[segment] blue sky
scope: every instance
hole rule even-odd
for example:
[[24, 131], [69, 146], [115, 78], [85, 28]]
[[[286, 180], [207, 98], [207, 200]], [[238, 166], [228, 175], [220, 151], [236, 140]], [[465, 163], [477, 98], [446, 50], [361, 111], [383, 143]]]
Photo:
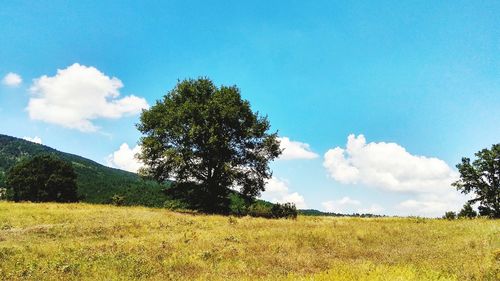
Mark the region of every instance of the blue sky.
[[[7, 1], [0, 9], [0, 113], [0, 133], [21, 137], [39, 137], [43, 143], [60, 150], [85, 156], [101, 163], [118, 166], [126, 160], [128, 148], [133, 149], [140, 135], [135, 128], [142, 102], [152, 104], [176, 84], [178, 79], [208, 76], [218, 85], [237, 85], [255, 110], [268, 115], [274, 130], [291, 141], [286, 151], [296, 153], [273, 163], [274, 177], [264, 198], [277, 201], [290, 200], [309, 208], [336, 211], [370, 211], [389, 214], [437, 216], [446, 209], [458, 208], [464, 201], [447, 184], [457, 177], [454, 166], [461, 159], [500, 140], [500, 2], [494, 1], [348, 1], [226, 1], [59, 1]], [[127, 104], [92, 106], [100, 96], [80, 82], [65, 83], [72, 76], [87, 82], [95, 78], [109, 86], [114, 76], [124, 87], [110, 86], [120, 96], [106, 96], [106, 102], [134, 96]], [[97, 129], [85, 132], [72, 125], [78, 118], [89, 121]], [[28, 107], [30, 100], [43, 99], [40, 107]], [[62, 87], [63, 94], [58, 96], [55, 87]], [[54, 107], [67, 109], [64, 116]], [[351, 133], [350, 149], [346, 148]]]

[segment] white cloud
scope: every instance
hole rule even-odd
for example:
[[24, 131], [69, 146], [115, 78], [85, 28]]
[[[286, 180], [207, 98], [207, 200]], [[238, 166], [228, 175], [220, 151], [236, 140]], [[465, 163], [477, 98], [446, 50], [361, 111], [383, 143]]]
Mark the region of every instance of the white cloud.
[[303, 196], [296, 192], [293, 192], [293, 193], [285, 195], [280, 201], [282, 203], [288, 203], [286, 202], [294, 203], [298, 209], [303, 209], [307, 207], [305, 200]]
[[322, 203], [323, 208], [326, 212], [330, 212], [346, 214], [360, 213], [365, 214], [380, 214], [385, 210], [381, 206], [377, 204], [373, 204], [368, 207], [363, 207], [363, 204], [359, 201], [346, 196], [338, 200], [334, 200], [328, 201]]
[[85, 132], [91, 132], [99, 129], [91, 121], [100, 118], [119, 118], [123, 116], [140, 113], [142, 109], [149, 107], [145, 99], [132, 95], [121, 98], [119, 90], [123, 85], [119, 79], [114, 77], [110, 78], [96, 68], [84, 66], [76, 63], [67, 68], [58, 70], [56, 75], [51, 77], [45, 75], [35, 79], [30, 89], [32, 94], [27, 109], [31, 119], [38, 120]]
[[134, 148], [130, 148], [128, 144], [123, 143], [118, 150], [114, 152], [107, 157], [107, 164], [108, 166], [132, 172], [136, 172], [144, 165], [140, 160], [135, 157], [141, 151], [141, 147], [137, 144]]
[[280, 195], [288, 192], [288, 184], [285, 180], [281, 180], [274, 177], [270, 178], [272, 179], [267, 180], [266, 185], [266, 193], [272, 195], [276, 195], [276, 194]]
[[15, 87], [19, 86], [22, 82], [22, 79], [20, 75], [12, 72], [9, 72], [8, 74], [4, 76], [2, 80], [2, 84], [3, 84], [10, 87]]
[[304, 197], [296, 192], [290, 193], [289, 190], [288, 183], [284, 180], [273, 177], [267, 181], [266, 186], [266, 191], [262, 194], [264, 198], [274, 203], [294, 203], [298, 209], [302, 209], [307, 208]]
[[398, 210], [399, 214], [408, 215], [432, 217], [441, 217], [447, 211], [459, 211], [467, 200], [472, 199], [472, 196], [466, 196], [456, 191], [452, 192], [451, 191], [447, 193], [435, 194], [419, 194], [416, 198], [403, 201], [396, 205], [396, 210]]
[[26, 136], [21, 139], [23, 139], [34, 143], [41, 144], [42, 144], [42, 140], [41, 138], [37, 136], [33, 137], [28, 137]]
[[[376, 187], [386, 191], [395, 192], [403, 192], [409, 194], [410, 198], [396, 205], [395, 209], [402, 215], [441, 216], [446, 210], [459, 210], [467, 198], [451, 187], [451, 183], [458, 179], [458, 173], [449, 167], [444, 161], [437, 158], [414, 155], [407, 152], [405, 148], [395, 143], [375, 142], [367, 143], [363, 135], [356, 136], [349, 135], [346, 148], [336, 147], [327, 151], [324, 156], [323, 164], [332, 178], [343, 184], [358, 184]], [[377, 210], [378, 205], [372, 205], [369, 209], [359, 209], [360, 212], [376, 211], [380, 212], [383, 210]]]
[[360, 208], [356, 211], [359, 213], [364, 214], [382, 214], [385, 209], [381, 206], [377, 204], [371, 204], [369, 207], [365, 208]]
[[279, 159], [283, 160], [304, 159], [314, 159], [320, 156], [312, 151], [309, 144], [296, 141], [292, 141], [287, 137], [278, 138], [280, 142], [280, 148], [283, 149], [283, 153], [280, 155]]
[[351, 212], [352, 214], [353, 207], [355, 207], [361, 205], [361, 202], [357, 200], [352, 199], [346, 196], [338, 200], [334, 200], [323, 202], [322, 205], [325, 211], [329, 212], [342, 213]]
[[457, 179], [457, 173], [450, 168], [445, 162], [437, 158], [413, 155], [409, 153], [401, 146], [395, 143], [375, 142], [367, 144], [364, 136], [359, 134], [358, 138], [351, 134], [348, 138], [347, 144], [345, 149], [338, 147], [329, 150], [325, 153], [323, 166], [328, 170], [330, 176], [341, 183], [348, 184], [363, 184], [377, 187], [391, 191], [414, 192], [418, 193], [425, 192], [435, 192], [438, 190], [450, 190], [450, 184]]

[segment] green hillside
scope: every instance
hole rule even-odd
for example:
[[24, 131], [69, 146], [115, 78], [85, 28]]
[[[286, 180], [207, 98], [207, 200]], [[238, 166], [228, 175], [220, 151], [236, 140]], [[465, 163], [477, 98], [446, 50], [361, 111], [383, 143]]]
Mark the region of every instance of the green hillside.
[[136, 174], [125, 171], [104, 166], [98, 163], [80, 156], [62, 152], [46, 146], [27, 141], [22, 139], [0, 134], [0, 186], [4, 186], [4, 180], [6, 171], [22, 159], [26, 157], [31, 157], [42, 154], [52, 154], [64, 160], [72, 163], [78, 176], [77, 178], [78, 192], [84, 202], [95, 203], [109, 203], [113, 195], [120, 195], [124, 197], [126, 204], [153, 206], [162, 206], [167, 199], [161, 191], [163, 187], [155, 182], [143, 180]]

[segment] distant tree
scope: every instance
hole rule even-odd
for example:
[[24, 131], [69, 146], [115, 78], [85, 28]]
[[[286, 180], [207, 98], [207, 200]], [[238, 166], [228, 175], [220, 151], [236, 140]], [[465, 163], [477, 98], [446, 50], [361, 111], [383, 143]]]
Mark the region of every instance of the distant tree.
[[479, 207], [478, 208], [481, 215], [496, 218], [500, 218], [500, 144], [495, 144], [489, 149], [483, 149], [474, 155], [478, 158], [472, 162], [469, 158], [462, 158], [462, 163], [458, 164], [457, 167], [460, 173], [460, 179], [453, 184], [458, 190], [465, 194], [473, 193], [477, 196], [468, 203], [474, 203], [479, 202]]
[[457, 217], [455, 212], [451, 211], [449, 211], [445, 213], [443, 217], [443, 219], [453, 220], [457, 218], [455, 217]]
[[145, 164], [142, 174], [163, 182], [174, 179], [176, 183], [170, 190], [176, 191], [175, 186], [190, 189], [197, 189], [197, 191], [189, 191], [190, 194], [198, 194], [199, 201], [198, 208], [208, 212], [228, 212], [230, 188], [238, 188], [241, 194], [250, 201], [264, 191], [265, 181], [272, 176], [268, 163], [281, 154], [277, 133], [269, 133], [270, 124], [266, 117], [261, 117], [258, 113], [251, 110], [249, 102], [241, 98], [239, 89], [235, 86], [226, 86], [216, 87], [211, 80], [204, 78], [194, 80], [185, 80], [179, 83], [166, 95], [148, 110], [143, 111], [138, 128], [144, 135], [141, 139], [142, 150], [139, 157]]
[[77, 195], [76, 174], [71, 164], [51, 155], [36, 156], [30, 159], [25, 159], [14, 166], [7, 172], [6, 183], [11, 195], [13, 201], [21, 201], [44, 202], [50, 201], [61, 202], [72, 202], [77, 201]]
[[463, 207], [461, 211], [458, 213], [458, 217], [461, 218], [473, 218], [477, 216], [477, 214], [475, 210], [474, 210], [469, 202], [467, 202]]

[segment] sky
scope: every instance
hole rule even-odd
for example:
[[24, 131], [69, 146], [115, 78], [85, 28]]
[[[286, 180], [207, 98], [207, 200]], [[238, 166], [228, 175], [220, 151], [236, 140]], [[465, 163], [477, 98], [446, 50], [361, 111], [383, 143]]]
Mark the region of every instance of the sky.
[[28, 139], [63, 151], [80, 155], [106, 165], [134, 171], [142, 164], [134, 159], [140, 134], [135, 127], [141, 110], [149, 107], [175, 86], [178, 80], [207, 76], [217, 85], [237, 85], [254, 110], [268, 116], [274, 131], [278, 131], [284, 152], [281, 158], [271, 163], [273, 177], [268, 182], [263, 198], [275, 202], [295, 202], [298, 207], [345, 213], [360, 212], [393, 215], [440, 216], [447, 210], [459, 210], [466, 198], [449, 185], [459, 177], [455, 166], [463, 156], [472, 157], [475, 152], [500, 141], [500, 2], [496, 1], [43, 1], [6, 1], [0, 7], [0, 133]]

